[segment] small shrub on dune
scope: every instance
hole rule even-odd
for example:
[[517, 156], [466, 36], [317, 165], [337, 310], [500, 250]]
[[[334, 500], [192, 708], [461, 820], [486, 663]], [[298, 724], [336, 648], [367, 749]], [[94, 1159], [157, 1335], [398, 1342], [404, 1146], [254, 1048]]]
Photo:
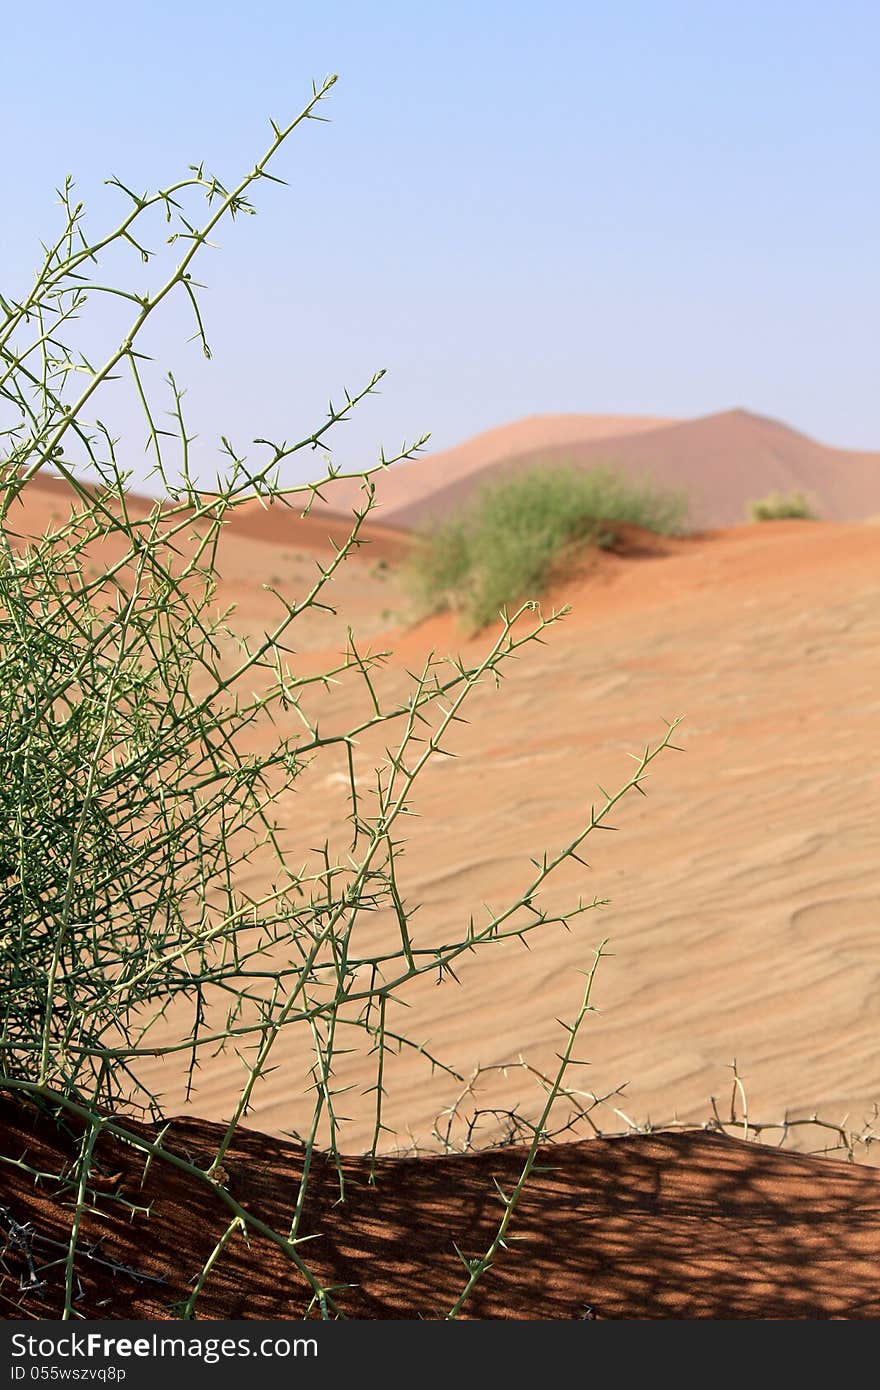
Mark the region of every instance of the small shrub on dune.
[[448, 606], [462, 612], [476, 629], [487, 624], [507, 605], [539, 595], [558, 566], [574, 548], [614, 544], [616, 524], [631, 524], [666, 535], [681, 531], [687, 514], [687, 501], [683, 492], [659, 489], [647, 482], [635, 483], [608, 466], [587, 470], [563, 466], [535, 468], [481, 490], [467, 512], [425, 534], [412, 562], [413, 584], [422, 603], [434, 611]]
[[[308, 1192], [318, 1149], [335, 1165], [343, 1203], [346, 1084], [336, 1076], [340, 1058], [357, 1050], [370, 1066], [370, 1177], [379, 1182], [378, 1153], [391, 1139], [386, 1098], [403, 1052], [461, 1083], [461, 1075], [406, 1029], [406, 993], [421, 979], [458, 984], [461, 957], [574, 924], [605, 900], [580, 894], [565, 904], [545, 893], [559, 868], [583, 863], [581, 849], [672, 743], [675, 720], [614, 794], [574, 811], [567, 843], [526, 863], [505, 904], [485, 914], [453, 912], [442, 937], [412, 939], [411, 920], [417, 910], [402, 853], [416, 785], [431, 761], [441, 758], [473, 692], [559, 623], [560, 613], [519, 628], [515, 611], [477, 659], [427, 657], [401, 689], [379, 681], [385, 653], [359, 652], [350, 629], [346, 649], [315, 671], [297, 660], [296, 623], [303, 614], [333, 614], [332, 585], [375, 501], [371, 469], [285, 487], [279, 470], [293, 455], [309, 456], [379, 383], [380, 372], [291, 444], [256, 438], [250, 460], [222, 437], [216, 489], [204, 493], [190, 471], [191, 431], [174, 376], [166, 378], [173, 429], [160, 428], [156, 384], [137, 342], [149, 319], [173, 294], [193, 311], [198, 345], [210, 357], [190, 266], [220, 224], [247, 210], [270, 160], [331, 90], [331, 76], [285, 127], [272, 123], [269, 147], [230, 190], [202, 167], [143, 197], [112, 180], [123, 201], [119, 223], [91, 238], [69, 180], [63, 189], [61, 232], [48, 239], [32, 285], [0, 298], [0, 1022], [0, 1098], [33, 1115], [54, 1117], [63, 1154], [39, 1171], [0, 1135], [0, 1174], [22, 1171], [51, 1186], [66, 1227], [66, 1254], [29, 1267], [14, 1307], [38, 1292], [63, 1319], [90, 1315], [79, 1271], [93, 1256], [86, 1229], [99, 1201], [135, 1220], [149, 1211], [98, 1180], [113, 1144], [190, 1186], [226, 1230], [187, 1278], [176, 1315], [193, 1319], [229, 1241], [259, 1237], [284, 1255], [309, 1317], [342, 1317], [345, 1286], [329, 1288], [312, 1253]], [[273, 614], [257, 641], [218, 598], [221, 534], [237, 510], [271, 502], [302, 511], [337, 477], [359, 478], [364, 492], [348, 538], [294, 601], [269, 588]], [[286, 1212], [265, 1220], [241, 1204], [228, 1183], [223, 1160], [277, 1062], [281, 1035], [297, 1040], [279, 1092], [303, 1156], [298, 1180], [291, 1176]], [[558, 479], [550, 499], [504, 492], [479, 541], [501, 573], [519, 558], [529, 585], [541, 576], [560, 537], [588, 528], [589, 507], [574, 516], [574, 485]], [[516, 1184], [501, 1199], [496, 1233], [482, 1255], [464, 1257], [460, 1293], [437, 1312], [455, 1318], [506, 1247], [506, 1232], [558, 1106], [567, 1107], [578, 1032], [587, 1017], [598, 946], [542, 1098]], [[164, 1125], [163, 1100], [151, 1080], [157, 1057], [197, 1095], [202, 1069], [225, 1051], [243, 1066], [210, 1154], [194, 1155], [166, 1130], [144, 1132], [143, 1115]], [[127, 377], [131, 401], [141, 409], [162, 502], [133, 506], [121, 449], [95, 412], [108, 387], [120, 392]], [[294, 843], [288, 817], [296, 795], [317, 800], [326, 759], [345, 768], [346, 808], [332, 834], [315, 850], [308, 811], [303, 845]], [[49, 463], [67, 483], [73, 511], [37, 536], [21, 506]], [[129, 305], [128, 333], [82, 353], [77, 327], [109, 290]], [[433, 551], [432, 584], [453, 587], [471, 562], [473, 536], [465, 526], [444, 529]], [[87, 278], [108, 249], [133, 252], [138, 292]], [[356, 693], [342, 719], [326, 704], [339, 684]], [[515, 518], [524, 506], [537, 521], [527, 546]], [[455, 1232], [438, 1234], [438, 1261], [447, 1260]], [[374, 758], [360, 741], [371, 729], [385, 749]], [[8, 1267], [0, 1257], [0, 1293], [7, 1307]], [[143, 293], [145, 264], [155, 287]]]
[[786, 519], [817, 519], [817, 514], [805, 494], [799, 490], [786, 494], [776, 490], [764, 498], [750, 503], [748, 509], [748, 519], [753, 522]]

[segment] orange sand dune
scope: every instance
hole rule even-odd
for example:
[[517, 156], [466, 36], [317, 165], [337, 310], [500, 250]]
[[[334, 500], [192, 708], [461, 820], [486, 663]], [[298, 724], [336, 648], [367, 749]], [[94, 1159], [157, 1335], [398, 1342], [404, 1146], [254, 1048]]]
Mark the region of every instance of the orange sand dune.
[[[484, 1067], [471, 1092], [412, 1052], [386, 1056], [380, 1181], [370, 1187], [363, 1159], [375, 1129], [375, 1055], [341, 1054], [334, 1074], [349, 1204], [339, 1208], [333, 1168], [319, 1157], [307, 1208], [308, 1254], [326, 1279], [345, 1284], [352, 1316], [438, 1316], [462, 1284], [453, 1240], [469, 1255], [483, 1250], [500, 1216], [491, 1180], [510, 1190], [524, 1153], [513, 1148], [392, 1163], [391, 1154], [441, 1147], [442, 1112], [454, 1103], [462, 1124], [482, 1110], [473, 1138], [481, 1146], [504, 1136], [507, 1109], [537, 1118], [545, 1093], [518, 1059], [549, 1075], [598, 943], [609, 940], [578, 1047], [580, 1092], [610, 1097], [591, 1114], [602, 1130], [679, 1121], [699, 1125], [728, 1106], [735, 1057], [753, 1134], [814, 1152], [835, 1139], [827, 1130], [755, 1128], [813, 1114], [857, 1131], [880, 1102], [880, 789], [873, 755], [880, 704], [880, 528], [876, 524], [777, 522], [667, 540], [626, 533], [618, 552], [589, 554], [546, 599], [574, 610], [510, 667], [500, 687], [480, 686], [446, 744], [457, 758], [435, 760], [415, 788], [398, 875], [416, 950], [465, 934], [469, 916], [505, 906], [530, 880], [530, 860], [571, 840], [601, 794], [628, 778], [635, 754], [680, 713], [682, 753], [665, 753], [651, 771], [648, 799], [630, 798], [615, 817], [618, 833], [591, 836], [584, 857], [547, 886], [543, 905], [558, 912], [594, 895], [612, 900], [564, 930], [555, 926], [463, 959], [456, 982], [419, 981], [388, 1007], [388, 1026], [400, 1027], [465, 1078]], [[469, 1315], [516, 1317], [877, 1317], [876, 1172], [694, 1132], [602, 1139], [548, 1148], [512, 1230], [522, 1236], [479, 1288]], [[82, 1229], [123, 1272], [81, 1260], [82, 1313], [166, 1317], [224, 1231], [228, 1217], [155, 1162], [142, 1190], [143, 1161], [102, 1135], [102, 1171], [151, 1221], [97, 1198]], [[465, 635], [449, 614], [415, 623], [395, 560], [406, 540], [385, 527], [339, 569], [332, 596], [337, 613], [307, 613], [296, 627], [292, 667], [312, 671], [340, 653], [350, 624], [364, 645], [394, 650], [377, 682], [383, 699], [402, 699], [430, 650], [478, 659], [495, 634]], [[312, 1113], [309, 1039], [295, 1029], [282, 1036], [246, 1120], [257, 1133], [241, 1132], [223, 1162], [231, 1193], [249, 1209], [284, 1224], [302, 1156], [278, 1135], [307, 1129]], [[221, 538], [219, 604], [237, 603], [239, 628], [249, 638], [267, 631], [276, 601], [265, 586], [302, 597], [333, 553], [333, 522], [252, 510]], [[240, 1057], [203, 1057], [189, 1106], [181, 1061], [156, 1059], [142, 1070], [175, 1119], [164, 1143], [206, 1164], [243, 1083]], [[20, 1246], [0, 1260], [0, 1316], [57, 1314], [59, 1256], [69, 1233], [70, 1203], [11, 1168], [3, 1201], [17, 1223], [31, 1224], [46, 1282], [24, 1299]], [[304, 1295], [271, 1251], [234, 1238], [206, 1284], [203, 1316], [301, 1315]], [[281, 838], [297, 867], [324, 840], [341, 860], [348, 853], [344, 762], [329, 750], [278, 805]], [[33, 1167], [57, 1172], [59, 1133], [4, 1104], [0, 1127]], [[328, 725], [346, 725], [364, 713], [363, 683], [343, 680], [326, 694]], [[22, 535], [60, 504], [49, 480], [20, 510]], [[358, 747], [358, 769], [365, 777], [389, 740], [386, 731]], [[172, 1009], [151, 1040], [177, 1040], [192, 1021]], [[361, 924], [373, 943], [395, 936], [396, 922], [378, 917]], [[255, 854], [244, 885], [257, 897], [268, 866]]]
[[[67, 520], [72, 510], [79, 510], [81, 505], [76, 493], [66, 479], [43, 470], [32, 477], [10, 506], [6, 524], [11, 533], [32, 536], [42, 533], [47, 527]], [[154, 504], [151, 499], [132, 492], [127, 494], [127, 503], [130, 517], [147, 516]], [[87, 493], [93, 496], [95, 489], [90, 484], [83, 484]]]
[[[263, 544], [283, 545], [294, 549], [323, 552], [341, 547], [347, 542], [355, 524], [354, 515], [338, 516], [314, 508], [304, 517], [294, 501], [289, 507], [275, 501], [266, 507], [251, 501], [234, 512], [227, 525], [230, 535], [253, 538]], [[358, 528], [358, 548], [372, 560], [400, 560], [410, 550], [411, 539], [408, 533], [375, 523], [372, 515]], [[355, 506], [363, 506], [363, 496], [355, 496]]]
[[[397, 525], [396, 516], [418, 506], [424, 498], [451, 485], [467, 485], [486, 470], [510, 459], [556, 447], [568, 447], [588, 441], [614, 439], [656, 429], [674, 422], [660, 417], [568, 414], [564, 415], [535, 415], [481, 433], [452, 448], [403, 462], [375, 475], [379, 513], [384, 523]], [[358, 483], [339, 481], [326, 489], [326, 509], [335, 512], [348, 512], [360, 503]]]
[[[683, 755], [668, 753], [653, 769], [649, 798], [622, 807], [618, 835], [596, 836], [588, 848], [592, 871], [573, 871], [548, 890], [547, 905], [562, 909], [580, 894], [611, 898], [611, 906], [585, 916], [571, 935], [554, 928], [531, 938], [532, 950], [503, 945], [464, 963], [460, 986], [421, 984], [408, 994], [407, 1027], [465, 1077], [476, 1067], [515, 1061], [519, 1054], [546, 1070], [559, 1046], [559, 1024], [577, 1007], [578, 976], [605, 935], [614, 954], [600, 964], [595, 997], [601, 1011], [591, 1022], [581, 1052], [590, 1059], [589, 1089], [604, 1094], [628, 1082], [621, 1108], [633, 1120], [706, 1119], [712, 1094], [727, 1093], [733, 1057], [745, 1079], [753, 1118], [779, 1120], [787, 1109], [859, 1125], [880, 1098], [880, 834], [872, 750], [880, 704], [880, 527], [782, 521], [675, 540], [630, 537], [621, 554], [594, 554], [547, 598], [574, 611], [515, 663], [499, 691], [481, 687], [449, 746], [461, 756], [429, 766], [416, 794], [400, 876], [421, 945], [461, 928], [486, 902], [499, 907], [526, 882], [530, 857], [559, 846], [577, 830], [600, 784], [612, 788], [631, 771], [627, 755], [663, 733], [662, 720], [683, 712]], [[363, 643], [395, 652], [383, 676], [383, 693], [401, 698], [430, 649], [478, 658], [493, 635], [466, 638], [448, 614], [415, 625], [395, 568], [365, 547], [341, 567], [332, 592], [338, 614], [306, 613], [295, 629], [293, 667], [312, 670], [343, 650], [349, 624]], [[314, 547], [327, 518], [291, 534], [258, 512], [250, 536], [228, 528], [221, 546], [221, 603], [237, 602], [239, 627], [248, 635], [267, 630], [275, 601], [264, 585], [302, 596], [332, 552]], [[327, 756], [279, 809], [295, 862], [326, 837], [342, 857], [347, 849], [344, 768]], [[456, 1089], [413, 1054], [388, 1061], [387, 1148], [431, 1141], [434, 1118]], [[292, 1033], [279, 1044], [276, 1069], [256, 1093], [250, 1123], [276, 1132], [301, 1127], [310, 1112], [303, 1041]], [[341, 1142], [352, 1153], [367, 1147], [372, 1133], [372, 1060], [351, 1057], [341, 1066], [340, 1085], [350, 1083]], [[204, 1063], [193, 1107], [208, 1118], [227, 1115], [242, 1073], [235, 1055]], [[536, 1110], [541, 1098], [518, 1074], [486, 1080], [481, 1099]], [[333, 690], [327, 717], [341, 723], [362, 713], [362, 689], [345, 681]], [[149, 1077], [174, 1111], [183, 1104], [182, 1076], [171, 1064], [156, 1061]], [[360, 750], [363, 771], [383, 752], [381, 740]], [[265, 867], [254, 861], [248, 886], [256, 891]], [[621, 1123], [609, 1110], [603, 1127]]]
[[[383, 523], [413, 529], [462, 509], [473, 490], [518, 470], [544, 464], [571, 464], [585, 468], [608, 463], [637, 479], [648, 477], [662, 487], [685, 488], [691, 503], [691, 523], [696, 526], [730, 526], [744, 521], [748, 504], [774, 490], [807, 492], [821, 516], [830, 520], [865, 520], [880, 508], [880, 452], [841, 450], [822, 445], [779, 422], [738, 408], [692, 420], [674, 421], [639, 417], [537, 416], [479, 436], [452, 450], [398, 465], [377, 476], [376, 485]], [[330, 509], [352, 506], [355, 497], [341, 489], [326, 496]]]
[[[680, 734], [685, 754], [666, 753], [652, 772], [649, 800], [633, 799], [620, 810], [617, 833], [588, 841], [589, 872], [576, 867], [547, 891], [547, 904], [559, 910], [581, 895], [611, 898], [611, 906], [584, 916], [571, 934], [551, 927], [525, 951], [514, 942], [465, 961], [458, 986], [421, 982], [407, 992], [406, 1028], [462, 1074], [519, 1057], [549, 1069], [579, 994], [579, 972], [606, 935], [613, 954], [600, 965], [595, 998], [600, 1010], [588, 1026], [580, 1052], [590, 1060], [587, 1089], [604, 1094], [627, 1082], [622, 1109], [633, 1120], [706, 1119], [712, 1094], [727, 1094], [733, 1057], [745, 1079], [752, 1116], [764, 1120], [813, 1111], [857, 1126], [880, 1098], [880, 825], [872, 750], [880, 704], [880, 530], [875, 526], [782, 521], [656, 544], [627, 555], [602, 555], [549, 597], [575, 610], [512, 667], [500, 690], [479, 688], [448, 746], [460, 756], [429, 766], [414, 797], [401, 880], [419, 946], [460, 931], [485, 902], [500, 907], [527, 882], [530, 857], [558, 847], [578, 829], [601, 785], [611, 788], [630, 775], [629, 755], [664, 732], [663, 718], [686, 715]], [[302, 631], [296, 660], [305, 667], [341, 648], [346, 616], [377, 645], [396, 648], [381, 689], [400, 698], [431, 647], [476, 658], [493, 634], [467, 640], [447, 615], [400, 631], [376, 606], [405, 609], [393, 572], [380, 578], [357, 557], [344, 566], [336, 590], [339, 632], [318, 621]], [[340, 856], [346, 855], [344, 766], [328, 756], [279, 810], [294, 861], [326, 837]], [[413, 1054], [388, 1059], [387, 1147], [431, 1142], [432, 1122], [456, 1089]], [[278, 1132], [302, 1127], [311, 1111], [304, 1040], [291, 1033], [278, 1044], [274, 1072], [256, 1091], [250, 1124]], [[267, 600], [257, 581], [273, 553], [231, 536], [220, 563], [245, 622], [266, 627]], [[341, 1060], [337, 1084], [347, 1086], [341, 1142], [350, 1153], [366, 1148], [372, 1135], [374, 1060], [355, 1056]], [[227, 1115], [242, 1074], [235, 1055], [203, 1065], [194, 1110], [208, 1118]], [[183, 1104], [182, 1078], [171, 1064], [155, 1062], [149, 1076], [173, 1112]], [[516, 1073], [489, 1092], [535, 1113], [541, 1096]], [[327, 717], [340, 723], [361, 713], [362, 691], [345, 681], [333, 694]], [[382, 740], [361, 750], [362, 768], [382, 752]]]
[[[464, 1306], [463, 1317], [574, 1321], [615, 1318], [875, 1318], [880, 1316], [880, 1277], [876, 1255], [880, 1230], [880, 1173], [869, 1168], [794, 1155], [708, 1133], [689, 1132], [545, 1146], [510, 1227], [511, 1239]], [[523, 1167], [522, 1147], [423, 1159], [379, 1160], [373, 1184], [365, 1159], [344, 1159], [345, 1201], [340, 1203], [338, 1173], [322, 1154], [315, 1158], [300, 1234], [309, 1238], [299, 1251], [348, 1318], [442, 1318], [456, 1301], [466, 1277], [459, 1256], [483, 1255], [501, 1218], [495, 1182], [510, 1193]], [[76, 1314], [82, 1318], [168, 1319], [189, 1296], [206, 1260], [221, 1247], [197, 1305], [198, 1318], [303, 1318], [311, 1292], [276, 1247], [253, 1231], [228, 1239], [229, 1212], [206, 1189], [156, 1159], [144, 1170], [143, 1156], [102, 1134], [96, 1150], [103, 1189], [88, 1200], [80, 1222]], [[29, 1232], [31, 1261], [41, 1280], [34, 1288], [22, 1240], [7, 1241], [0, 1267], [0, 1318], [56, 1318], [63, 1303], [64, 1263], [72, 1206], [50, 1181], [36, 1184], [26, 1171], [10, 1167], [4, 1174], [4, 1213]], [[242, 1129], [223, 1160], [230, 1197], [277, 1230], [286, 1232], [302, 1168], [302, 1150], [292, 1143]], [[72, 1142], [42, 1119], [2, 1105], [0, 1124], [11, 1150], [48, 1173], [71, 1159]], [[173, 1120], [161, 1139], [165, 1149], [193, 1163], [207, 1164], [223, 1138], [221, 1129], [190, 1118]], [[109, 1200], [109, 1189], [131, 1206]]]
[[[253, 538], [262, 544], [285, 545], [308, 552], [319, 552], [323, 556], [346, 543], [356, 522], [352, 511], [343, 515], [330, 514], [317, 506], [305, 516], [301, 512], [309, 498], [305, 490], [286, 503], [277, 500], [266, 506], [257, 501], [247, 502], [228, 514], [225, 524], [230, 535]], [[65, 479], [43, 472], [34, 476], [11, 508], [6, 525], [11, 533], [32, 536], [42, 533], [52, 524], [67, 519], [76, 496]], [[376, 523], [371, 515], [358, 531], [360, 547], [368, 547], [372, 561], [399, 559], [409, 550], [411, 542], [408, 534]], [[126, 494], [129, 516], [140, 517], [148, 515], [156, 504], [154, 499], [131, 492]], [[352, 507], [362, 508], [365, 499], [359, 484], [351, 492]]]

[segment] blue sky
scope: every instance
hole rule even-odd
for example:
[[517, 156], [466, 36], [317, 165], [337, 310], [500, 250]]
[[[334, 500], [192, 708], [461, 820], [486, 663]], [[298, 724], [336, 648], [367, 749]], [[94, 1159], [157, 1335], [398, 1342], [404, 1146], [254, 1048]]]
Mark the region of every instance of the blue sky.
[[[291, 186], [258, 190], [259, 216], [227, 229], [200, 267], [213, 362], [204, 364], [174, 310], [149, 345], [189, 388], [189, 415], [209, 459], [215, 437], [295, 436], [315, 426], [328, 396], [359, 386], [377, 366], [389, 369], [383, 391], [337, 439], [339, 462], [358, 467], [425, 430], [441, 448], [484, 428], [535, 412], [624, 412], [692, 415], [740, 405], [781, 418], [828, 443], [880, 448], [877, 327], [880, 322], [879, 7], [873, 3], [774, 0], [565, 3], [447, 3], [430, 9], [412, 4], [182, 3], [62, 5], [49, 0], [4, 17], [2, 269], [2, 291], [19, 293], [57, 219], [53, 188], [72, 171], [96, 232], [116, 207], [101, 180], [111, 172], [140, 187], [168, 181], [197, 159], [231, 179], [264, 148], [270, 115], [281, 122], [301, 106], [313, 77], [340, 73], [324, 125], [308, 125], [281, 154], [276, 170]], [[119, 407], [139, 456], [144, 431]]]

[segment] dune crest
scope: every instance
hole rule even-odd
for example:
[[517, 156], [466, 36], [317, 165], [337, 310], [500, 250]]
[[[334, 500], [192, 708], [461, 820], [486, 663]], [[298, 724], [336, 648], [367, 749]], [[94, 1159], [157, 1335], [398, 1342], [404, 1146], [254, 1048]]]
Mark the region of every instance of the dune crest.
[[[880, 1279], [876, 1257], [880, 1228], [880, 1174], [874, 1169], [798, 1156], [709, 1132], [628, 1136], [546, 1146], [513, 1220], [511, 1241], [463, 1309], [464, 1318], [583, 1320], [627, 1318], [875, 1318], [880, 1316]], [[484, 1253], [498, 1226], [495, 1182], [511, 1190], [526, 1152], [514, 1147], [418, 1160], [380, 1160], [373, 1185], [366, 1160], [343, 1160], [347, 1200], [340, 1204], [338, 1175], [325, 1155], [314, 1160], [303, 1224], [306, 1263], [333, 1291], [345, 1316], [370, 1319], [443, 1318], [465, 1282], [455, 1244], [468, 1256]], [[133, 1203], [131, 1212], [99, 1192], [82, 1215], [81, 1236], [100, 1250], [101, 1259], [81, 1260], [79, 1316], [132, 1318], [165, 1318], [189, 1297], [196, 1274], [222, 1237], [229, 1215], [197, 1185], [155, 1161], [144, 1179], [143, 1155], [101, 1137], [98, 1150], [119, 1194]], [[312, 1292], [275, 1246], [254, 1232], [227, 1243], [198, 1301], [200, 1318], [303, 1318]], [[31, 1231], [36, 1262], [47, 1265], [44, 1282], [28, 1290], [28, 1268], [20, 1246], [10, 1243], [0, 1270], [0, 1299], [8, 1317], [57, 1317], [64, 1266], [55, 1253], [66, 1244], [69, 1209], [52, 1192], [13, 1167], [7, 1175], [3, 1201]], [[287, 1230], [290, 1198], [303, 1168], [299, 1145], [241, 1129], [224, 1160], [229, 1193], [266, 1222]], [[51, 1172], [62, 1159], [57, 1132], [6, 1104], [1, 1117], [7, 1134]], [[162, 1138], [166, 1148], [203, 1162], [220, 1143], [222, 1128], [187, 1118], [173, 1120]], [[154, 1131], [134, 1123], [130, 1128], [152, 1139]]]
[[[803, 491], [813, 498], [820, 515], [829, 520], [863, 520], [880, 509], [880, 452], [836, 449], [819, 443], [779, 421], [739, 408], [684, 421], [624, 416], [535, 416], [478, 436], [452, 449], [392, 467], [375, 480], [382, 523], [405, 530], [440, 520], [465, 507], [474, 489], [517, 471], [541, 465], [566, 464], [587, 468], [607, 463], [635, 478], [649, 477], [660, 487], [685, 488], [692, 502], [691, 522], [698, 527], [732, 526], [744, 521], [748, 504], [774, 491]], [[342, 488], [328, 495], [328, 510], [346, 510], [356, 496]]]

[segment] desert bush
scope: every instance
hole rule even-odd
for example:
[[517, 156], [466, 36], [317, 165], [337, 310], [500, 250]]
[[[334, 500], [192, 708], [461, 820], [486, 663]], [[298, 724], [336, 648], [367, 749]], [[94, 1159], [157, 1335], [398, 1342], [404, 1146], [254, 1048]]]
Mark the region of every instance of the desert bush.
[[432, 610], [453, 606], [476, 628], [481, 628], [519, 600], [540, 596], [553, 572], [577, 549], [592, 545], [613, 545], [618, 524], [630, 524], [664, 534], [680, 532], [688, 512], [684, 492], [660, 489], [647, 482], [634, 482], [608, 465], [585, 470], [569, 466], [539, 466], [480, 489], [459, 515], [422, 533], [411, 566], [412, 583], [419, 602]]
[[[613, 795], [603, 793], [562, 847], [532, 861], [508, 904], [480, 921], [466, 917], [442, 939], [414, 946], [399, 854], [414, 787], [482, 681], [500, 680], [510, 659], [557, 625], [564, 613], [541, 614], [532, 604], [509, 616], [478, 662], [428, 660], [402, 699], [385, 697], [375, 679], [383, 655], [359, 651], [353, 633], [335, 665], [307, 674], [291, 665], [291, 634], [303, 614], [328, 612], [334, 576], [356, 548], [374, 496], [370, 470], [344, 474], [330, 465], [322, 482], [285, 488], [278, 470], [293, 454], [325, 448], [328, 435], [374, 388], [381, 373], [293, 444], [257, 439], [255, 463], [222, 438], [223, 469], [211, 493], [193, 480], [182, 390], [166, 379], [172, 427], [159, 427], [138, 336], [165, 300], [181, 296], [193, 311], [197, 341], [209, 355], [191, 264], [222, 220], [253, 209], [249, 197], [291, 132], [314, 115], [335, 79], [326, 80], [289, 125], [275, 125], [267, 152], [229, 188], [199, 165], [162, 190], [137, 196], [114, 179], [126, 209], [117, 227], [91, 238], [69, 181], [62, 192], [63, 222], [25, 295], [0, 299], [0, 1005], [0, 1091], [61, 1118], [71, 1141], [70, 1166], [53, 1175], [71, 1215], [60, 1314], [73, 1316], [81, 1220], [95, 1198], [93, 1152], [101, 1135], [183, 1173], [228, 1213], [227, 1232], [197, 1277], [183, 1315], [189, 1318], [228, 1240], [259, 1236], [281, 1248], [312, 1290], [312, 1311], [329, 1318], [342, 1310], [310, 1268], [302, 1223], [313, 1154], [322, 1147], [335, 1159], [344, 1200], [335, 1062], [346, 1050], [363, 1049], [375, 1068], [373, 1159], [385, 1134], [383, 1105], [396, 1053], [413, 1048], [428, 1067], [454, 1071], [395, 1023], [408, 986], [424, 974], [445, 983], [463, 956], [498, 942], [577, 922], [600, 900], [580, 898], [561, 914], [543, 906], [542, 890], [561, 865], [580, 861], [581, 847], [672, 741], [673, 722]], [[348, 540], [298, 599], [278, 590], [275, 621], [255, 642], [217, 604], [220, 541], [231, 516], [253, 500], [305, 510], [339, 476], [360, 477], [364, 495]], [[290, 1085], [315, 1097], [286, 1226], [276, 1230], [242, 1207], [223, 1182], [223, 1158], [272, 1064], [277, 1039], [290, 1028], [307, 1038], [312, 1065]], [[146, 1114], [161, 1120], [162, 1105], [145, 1078], [144, 1062], [163, 1056], [187, 1074], [194, 1093], [202, 1064], [223, 1049], [235, 1049], [244, 1066], [241, 1090], [215, 1155], [204, 1165], [128, 1122]], [[309, 788], [312, 763], [330, 751], [348, 770], [346, 841], [293, 859], [282, 843], [277, 809], [283, 797]], [[107, 384], [126, 378], [142, 415], [162, 502], [135, 507], [118, 445], [97, 414]], [[580, 1025], [590, 1009], [592, 969], [531, 1137], [521, 1181], [503, 1201], [497, 1237], [483, 1259], [469, 1259], [453, 1317], [498, 1253], [564, 1081]], [[76, 328], [108, 294], [128, 307], [130, 322], [98, 362], [77, 349]], [[73, 505], [69, 516], [33, 537], [28, 526], [28, 491], [47, 465], [66, 481]], [[363, 714], [343, 727], [318, 725], [322, 695], [347, 680], [362, 690]], [[108, 254], [129, 251], [157, 282], [147, 294], [95, 278]], [[378, 728], [387, 751], [379, 764], [361, 756], [360, 740]], [[0, 1163], [30, 1172], [25, 1158], [0, 1147]], [[160, 1030], [170, 1009], [183, 1008], [174, 1037]], [[165, 252], [147, 250], [159, 231]], [[376, 921], [389, 929], [377, 947]]]
[[753, 522], [784, 519], [816, 519], [817, 515], [806, 495], [801, 490], [785, 494], [779, 491], [774, 491], [764, 498], [753, 501], [749, 504], [747, 511], [748, 519]]

